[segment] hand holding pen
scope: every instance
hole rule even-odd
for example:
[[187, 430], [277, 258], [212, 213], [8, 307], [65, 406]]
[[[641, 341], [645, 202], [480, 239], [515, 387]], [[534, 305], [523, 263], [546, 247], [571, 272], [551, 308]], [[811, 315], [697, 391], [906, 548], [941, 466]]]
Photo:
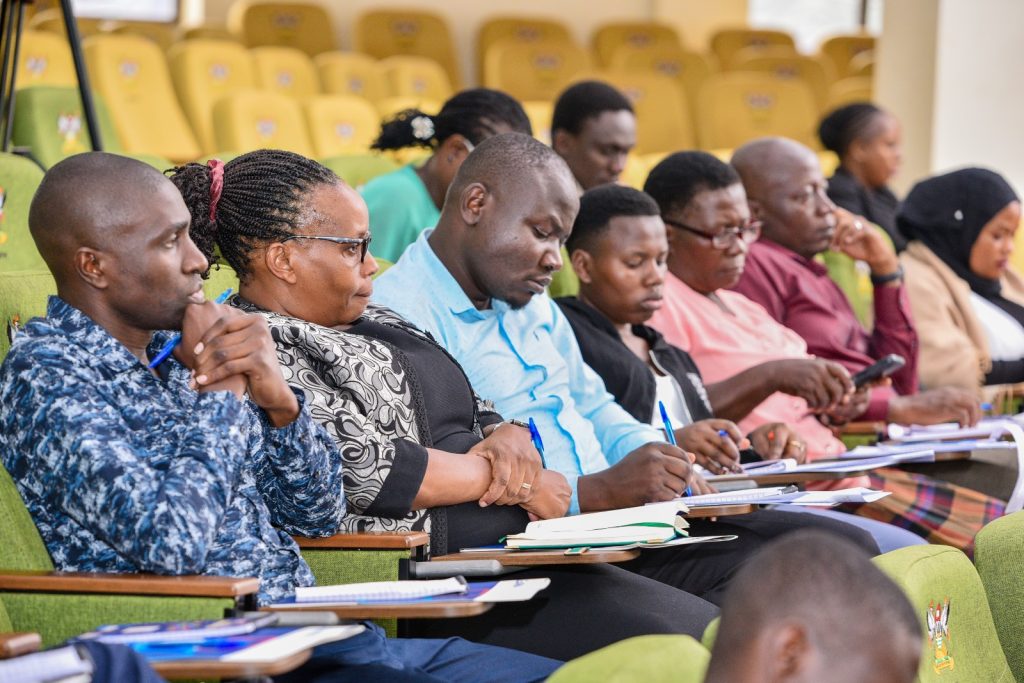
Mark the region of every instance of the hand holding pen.
[[749, 447], [749, 443], [735, 423], [727, 420], [715, 419], [707, 419], [698, 421], [676, 430], [676, 436], [679, 447], [696, 456], [696, 463], [712, 474], [736, 473], [741, 471], [740, 462], [740, 450]]

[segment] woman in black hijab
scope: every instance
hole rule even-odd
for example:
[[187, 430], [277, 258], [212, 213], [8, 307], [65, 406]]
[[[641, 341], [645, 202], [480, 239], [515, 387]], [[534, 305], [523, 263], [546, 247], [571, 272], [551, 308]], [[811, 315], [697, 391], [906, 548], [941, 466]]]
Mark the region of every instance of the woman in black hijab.
[[900, 125], [896, 117], [868, 102], [847, 105], [834, 110], [821, 121], [818, 133], [824, 147], [838, 156], [839, 164], [833, 177], [829, 179], [828, 196], [839, 206], [876, 224], [886, 231], [898, 252], [905, 248], [906, 240], [896, 227], [895, 218], [898, 200], [887, 184], [898, 171], [902, 158]]
[[896, 216], [898, 228], [910, 241], [902, 257], [907, 289], [920, 342], [919, 374], [923, 386], [954, 385], [977, 389], [986, 386], [1024, 382], [1024, 281], [1008, 266], [1021, 216], [1021, 204], [1017, 195], [1002, 176], [985, 168], [967, 168], [924, 180], [913, 187]]

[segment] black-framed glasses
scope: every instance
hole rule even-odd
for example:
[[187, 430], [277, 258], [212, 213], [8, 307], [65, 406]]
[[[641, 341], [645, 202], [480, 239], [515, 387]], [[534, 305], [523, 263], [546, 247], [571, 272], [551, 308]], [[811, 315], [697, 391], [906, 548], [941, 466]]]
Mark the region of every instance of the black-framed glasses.
[[727, 249], [738, 239], [749, 245], [757, 240], [760, 235], [762, 223], [761, 221], [750, 221], [744, 225], [727, 227], [713, 234], [708, 233], [683, 223], [662, 217], [663, 222], [668, 225], [692, 233], [709, 240], [714, 248], [722, 250]]
[[283, 243], [295, 239], [308, 239], [325, 241], [345, 245], [360, 246], [360, 257], [359, 262], [363, 263], [368, 252], [370, 244], [372, 240], [372, 236], [360, 238], [322, 236], [299, 235], [292, 235], [280, 241]]

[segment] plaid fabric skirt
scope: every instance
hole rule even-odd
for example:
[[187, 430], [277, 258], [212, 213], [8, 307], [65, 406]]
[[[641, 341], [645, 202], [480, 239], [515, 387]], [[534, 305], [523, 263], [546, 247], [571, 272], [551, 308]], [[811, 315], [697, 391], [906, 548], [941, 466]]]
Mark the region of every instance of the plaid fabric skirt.
[[974, 536], [984, 525], [1005, 514], [1005, 502], [982, 493], [923, 475], [889, 468], [869, 472], [871, 487], [893, 493], [872, 504], [854, 506], [849, 511], [862, 516], [891, 524], [914, 532], [930, 542], [954, 546], [973, 556]]

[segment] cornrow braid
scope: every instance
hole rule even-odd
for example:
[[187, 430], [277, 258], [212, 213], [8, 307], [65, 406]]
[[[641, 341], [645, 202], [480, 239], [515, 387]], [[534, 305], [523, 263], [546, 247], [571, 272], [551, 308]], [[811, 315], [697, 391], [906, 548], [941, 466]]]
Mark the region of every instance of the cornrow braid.
[[211, 265], [223, 258], [243, 280], [250, 274], [249, 261], [250, 253], [259, 246], [282, 239], [297, 232], [303, 203], [301, 199], [317, 186], [339, 182], [338, 175], [314, 160], [287, 151], [263, 149], [242, 155], [224, 164], [223, 188], [213, 221], [210, 216], [211, 170], [206, 165], [191, 163], [172, 169], [169, 176], [182, 195], [192, 217], [190, 236]]

